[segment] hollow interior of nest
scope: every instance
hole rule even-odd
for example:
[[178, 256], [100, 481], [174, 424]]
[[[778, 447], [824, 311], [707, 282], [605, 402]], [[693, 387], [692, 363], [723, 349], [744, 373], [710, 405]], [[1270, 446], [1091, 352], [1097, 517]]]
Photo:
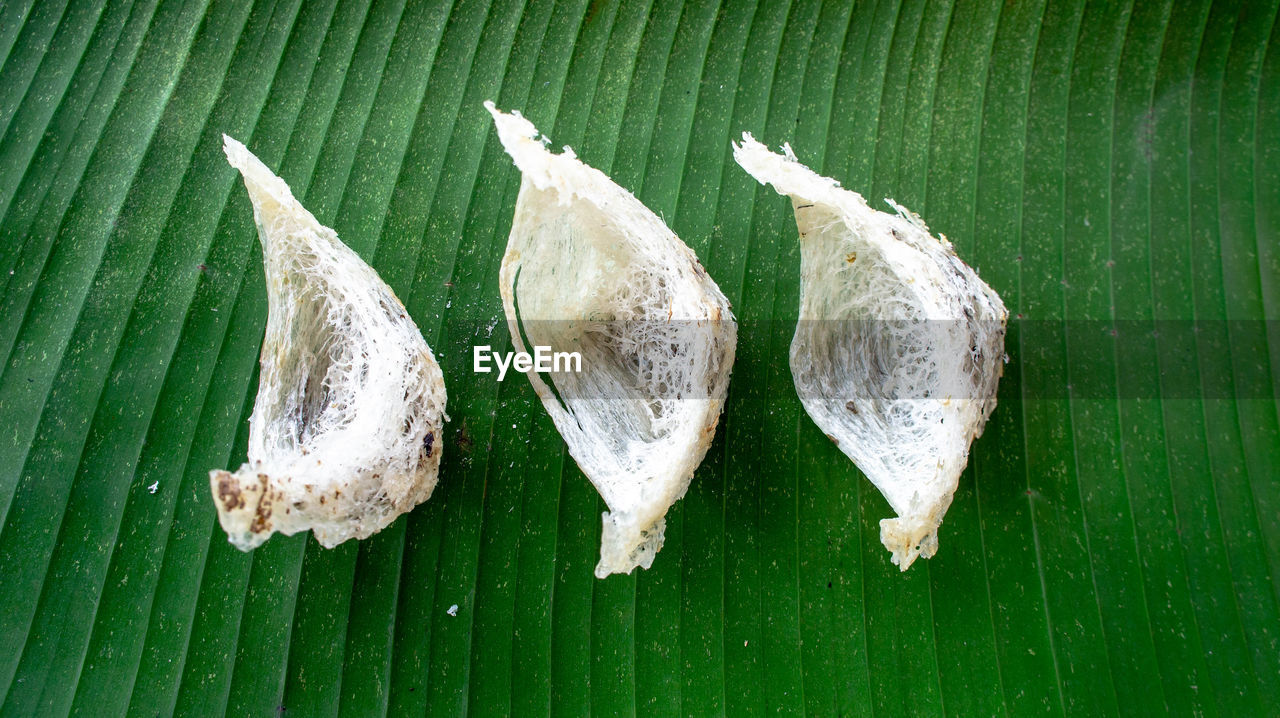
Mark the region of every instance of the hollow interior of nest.
[[673, 445], [687, 429], [692, 415], [684, 399], [708, 399], [707, 375], [711, 368], [711, 328], [704, 323], [672, 318], [704, 304], [697, 287], [685, 287], [662, 257], [644, 247], [590, 201], [559, 203], [553, 195], [539, 200], [539, 211], [526, 245], [533, 249], [523, 252], [513, 286], [525, 347], [546, 346], [557, 352], [579, 352], [583, 371], [553, 372], [548, 375], [558, 402], [602, 453], [616, 457], [620, 473], [634, 480], [599, 486], [609, 505], [626, 506], [641, 497], [631, 495], [636, 480], [662, 474]]
[[562, 202], [557, 190], [539, 190], [525, 182], [513, 230], [519, 261], [512, 282], [517, 323], [526, 351], [541, 345], [555, 352], [579, 352], [582, 371], [550, 372], [546, 385], [564, 416], [558, 423], [573, 455], [611, 509], [604, 519], [601, 562], [596, 575], [649, 566], [663, 539], [665, 511], [682, 495], [702, 454], [703, 430], [711, 410], [712, 393], [723, 393], [724, 329], [706, 318], [715, 304], [691, 269], [681, 274], [677, 261], [690, 265], [692, 255], [671, 236], [648, 236], [581, 197]]
[[922, 288], [903, 280], [877, 245], [862, 234], [873, 229], [848, 225], [836, 212], [821, 204], [801, 212], [812, 212], [814, 221], [804, 228], [802, 256], [803, 304], [792, 352], [793, 378], [809, 412], [825, 416], [825, 423], [841, 426], [854, 439], [841, 442], [840, 448], [858, 464], [900, 514], [909, 511], [915, 488], [896, 479], [936, 474], [937, 456], [954, 449], [961, 426], [946, 426], [941, 400], [951, 382], [939, 360], [951, 343], [949, 322], [925, 319], [932, 298], [920, 296]]
[[[398, 302], [372, 270], [333, 239], [275, 227], [266, 242], [269, 316], [263, 351], [259, 390], [251, 423], [250, 464], [235, 475], [246, 486], [266, 474], [275, 493], [288, 502], [288, 514], [276, 507], [270, 527], [287, 534], [311, 528], [320, 542], [329, 547], [349, 538], [364, 538], [430, 495], [440, 448], [433, 446], [443, 402], [434, 398], [429, 368], [434, 361]], [[260, 515], [255, 517], [260, 533], [265, 525]], [[261, 536], [239, 540], [260, 542]]]

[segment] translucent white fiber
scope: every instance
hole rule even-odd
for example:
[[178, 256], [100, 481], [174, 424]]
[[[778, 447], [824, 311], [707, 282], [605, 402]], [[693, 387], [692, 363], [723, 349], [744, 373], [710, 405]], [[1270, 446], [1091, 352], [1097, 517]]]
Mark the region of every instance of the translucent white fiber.
[[903, 571], [919, 556], [932, 557], [938, 546], [937, 531], [959, 482], [972, 441], [979, 436], [996, 403], [996, 390], [1005, 359], [1003, 344], [1008, 313], [998, 295], [958, 258], [946, 238], [934, 238], [919, 217], [888, 199], [893, 213], [876, 211], [859, 195], [801, 165], [787, 146], [784, 155], [772, 153], [748, 134], [733, 148], [736, 161], [760, 182], [791, 198], [801, 241], [801, 294], [799, 319], [789, 355], [794, 383], [807, 413], [883, 494], [899, 517], [881, 521], [881, 540]]
[[539, 345], [582, 354], [582, 371], [550, 373], [551, 385], [535, 372], [527, 375], [577, 463], [606, 501], [598, 577], [650, 566], [664, 539], [665, 513], [684, 494], [716, 431], [734, 358], [737, 329], [728, 302], [689, 249], [653, 212], [599, 171], [580, 162], [568, 147], [562, 154], [550, 153], [533, 125], [517, 113], [506, 115], [487, 103], [505, 149], [524, 175], [500, 275], [500, 290], [514, 345], [525, 352]]
[[264, 257], [269, 311], [260, 360], [260, 383], [251, 420], [247, 462], [234, 472], [213, 470], [209, 478], [220, 521], [232, 544], [245, 551], [255, 548], [275, 532], [290, 535], [310, 528], [321, 545], [332, 547], [348, 539], [368, 537], [429, 497], [436, 483], [443, 443], [441, 433], [446, 397], [442, 373], [428, 345], [396, 296], [374, 271], [294, 198], [288, 186], [240, 143], [224, 135], [224, 149], [229, 162], [241, 172], [252, 203]]

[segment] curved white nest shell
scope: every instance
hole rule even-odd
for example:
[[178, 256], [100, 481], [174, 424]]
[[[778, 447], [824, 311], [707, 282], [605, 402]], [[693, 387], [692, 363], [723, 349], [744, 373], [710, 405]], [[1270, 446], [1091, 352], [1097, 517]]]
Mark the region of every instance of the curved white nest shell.
[[895, 214], [873, 210], [862, 197], [800, 164], [787, 146], [779, 156], [746, 134], [741, 145], [734, 145], [735, 160], [754, 177], [792, 199], [801, 242], [801, 305], [790, 358], [795, 387], [807, 412], [883, 494], [899, 518], [881, 520], [881, 539], [903, 571], [919, 556], [931, 557], [937, 549], [937, 530], [950, 503], [967, 460], [970, 443], [979, 436], [995, 404], [997, 385], [1005, 359], [1003, 344], [1008, 313], [998, 295], [957, 257], [949, 241], [932, 237], [918, 216], [887, 199]]
[[650, 566], [663, 541], [665, 512], [683, 495], [712, 440], [724, 402], [736, 345], [736, 325], [727, 300], [691, 251], [650, 209], [599, 171], [580, 162], [569, 148], [559, 155], [549, 152], [532, 124], [518, 114], [504, 114], [486, 102], [504, 147], [524, 175], [500, 275], [500, 290], [513, 341], [518, 350], [530, 351], [528, 344], [582, 354], [582, 372], [553, 372], [551, 386], [533, 371], [528, 376], [577, 463], [606, 501], [598, 578]]
[[211, 487], [222, 525], [232, 543], [246, 552], [276, 532], [288, 535], [311, 528], [320, 544], [330, 548], [348, 539], [367, 537], [429, 497], [436, 483], [442, 448], [441, 427], [446, 398], [442, 374], [433, 354], [399, 300], [374, 271], [294, 198], [288, 186], [240, 143], [224, 135], [224, 149], [230, 163], [241, 172], [251, 200], [263, 250], [268, 301], [267, 326], [260, 359], [260, 383], [251, 420], [247, 462], [236, 472], [211, 471]]

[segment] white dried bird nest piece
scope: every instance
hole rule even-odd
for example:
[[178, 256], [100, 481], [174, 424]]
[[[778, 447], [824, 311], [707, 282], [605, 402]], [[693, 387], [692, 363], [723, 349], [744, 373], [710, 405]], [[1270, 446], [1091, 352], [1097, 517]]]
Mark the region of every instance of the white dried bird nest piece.
[[310, 529], [325, 548], [373, 534], [429, 497], [436, 483], [442, 447], [441, 428], [446, 399], [442, 374], [430, 348], [396, 296], [371, 268], [294, 198], [288, 186], [240, 143], [224, 135], [224, 149], [229, 162], [241, 172], [251, 200], [263, 250], [269, 315], [260, 360], [260, 383], [250, 424], [247, 463], [234, 473], [215, 469], [209, 476], [220, 521], [231, 543], [245, 551], [255, 548], [276, 531], [286, 535]]
[[598, 490], [610, 510], [603, 515], [601, 557], [594, 573], [600, 578], [649, 566], [663, 543], [666, 511], [683, 495], [712, 440], [723, 405], [734, 357], [737, 329], [727, 300], [691, 251], [654, 213], [603, 173], [580, 162], [568, 147], [561, 155], [548, 152], [534, 126], [518, 114], [504, 114], [487, 103], [503, 145], [524, 175], [500, 275], [501, 294], [513, 341], [518, 350], [529, 351], [527, 344], [581, 353], [581, 372], [552, 372], [549, 386], [537, 372], [528, 377], [581, 469]]
[[888, 199], [894, 214], [873, 210], [861, 196], [799, 164], [789, 146], [778, 156], [745, 133], [742, 144], [734, 146], [735, 159], [752, 176], [791, 198], [801, 241], [801, 301], [790, 361], [795, 386], [807, 412], [882, 493], [899, 517], [880, 521], [882, 543], [893, 553], [892, 561], [905, 571], [918, 556], [931, 557], [938, 547], [937, 531], [967, 462], [970, 443], [979, 436], [996, 403], [997, 385], [1005, 359], [1003, 344], [1008, 313], [998, 295], [959, 259], [946, 238], [934, 238], [919, 217]]

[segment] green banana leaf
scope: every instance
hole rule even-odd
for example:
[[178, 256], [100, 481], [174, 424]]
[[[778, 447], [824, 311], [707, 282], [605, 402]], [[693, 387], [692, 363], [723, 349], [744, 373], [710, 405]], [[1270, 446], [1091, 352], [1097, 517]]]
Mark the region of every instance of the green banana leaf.
[[[1280, 37], [1276, 1], [892, 0], [869, 1], [459, 0], [455, 5], [411, 0], [7, 0], [0, 4], [0, 712], [4, 715], [756, 715], [1276, 715], [1280, 702]], [[699, 255], [741, 319], [737, 363], [717, 438], [685, 498], [669, 512], [666, 544], [648, 571], [594, 579], [603, 503], [575, 465], [525, 379], [471, 372], [472, 345], [510, 346], [496, 284], [519, 181], [481, 105], [487, 98], [523, 114], [656, 210]], [[789, 141], [802, 161], [876, 202], [889, 196], [918, 212], [1002, 295], [1012, 315], [998, 409], [974, 448], [933, 557], [900, 574], [878, 540], [888, 504], [801, 410], [786, 360], [798, 306], [798, 245], [789, 204], [734, 165], [729, 144], [746, 130], [774, 147]], [[261, 257], [247, 197], [220, 150], [222, 132], [243, 140], [394, 287], [442, 362], [450, 406], [439, 485], [430, 500], [370, 539], [324, 550], [308, 535], [278, 536], [248, 555], [231, 547], [216, 520], [206, 472], [243, 462], [266, 308]]]

